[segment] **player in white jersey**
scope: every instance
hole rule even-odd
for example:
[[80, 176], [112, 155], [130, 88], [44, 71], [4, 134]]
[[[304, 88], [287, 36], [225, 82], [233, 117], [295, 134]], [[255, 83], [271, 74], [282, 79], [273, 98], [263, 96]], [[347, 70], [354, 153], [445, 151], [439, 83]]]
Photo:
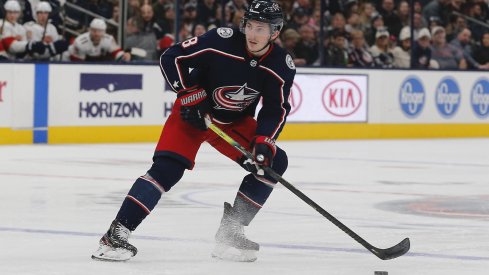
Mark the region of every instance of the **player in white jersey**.
[[34, 42], [43, 42], [46, 46], [46, 50], [41, 54], [35, 53], [30, 56], [34, 59], [38, 59], [47, 60], [51, 57], [53, 57], [67, 50], [68, 46], [67, 42], [59, 35], [56, 28], [48, 21], [49, 14], [52, 10], [50, 5], [46, 2], [39, 2], [36, 6], [36, 13], [37, 17], [36, 22], [32, 21], [28, 22], [24, 24], [26, 31], [27, 40]]
[[19, 24], [17, 21], [20, 15], [21, 9], [20, 4], [15, 0], [9, 0], [3, 5], [6, 12], [5, 18], [0, 21], [0, 33], [2, 40], [3, 47], [6, 52], [5, 56], [12, 60], [22, 58], [25, 54], [38, 53], [42, 53], [46, 50], [46, 46], [41, 42], [34, 42], [28, 43], [26, 35], [26, 30], [23, 25]]
[[130, 53], [124, 52], [116, 42], [113, 36], [106, 33], [106, 23], [101, 19], [94, 18], [90, 24], [89, 31], [77, 37], [74, 42], [69, 48], [70, 60], [75, 61], [103, 61], [112, 60], [119, 61], [121, 60], [126, 61], [130, 61], [131, 57]]

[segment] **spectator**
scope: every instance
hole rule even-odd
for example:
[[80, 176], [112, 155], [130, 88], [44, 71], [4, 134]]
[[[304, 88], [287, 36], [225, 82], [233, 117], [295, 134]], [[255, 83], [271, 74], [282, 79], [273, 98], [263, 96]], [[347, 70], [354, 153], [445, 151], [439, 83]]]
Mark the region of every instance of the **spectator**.
[[431, 47], [430, 49], [431, 34], [427, 28], [422, 28], [418, 33], [416, 41], [413, 48], [413, 56], [412, 69], [427, 69], [435, 66], [430, 66], [431, 58]]
[[154, 17], [156, 21], [160, 21], [160, 22], [165, 20], [165, 5], [166, 5], [171, 1], [169, 0], [156, 0], [152, 5], [154, 13], [155, 14]]
[[[416, 37], [418, 31], [424, 28], [428, 28], [426, 27], [428, 26], [424, 19], [420, 13], [415, 13], [414, 16], [414, 21], [413, 25], [415, 37]], [[430, 29], [429, 27], [428, 29]]]
[[141, 4], [142, 4], [140, 0], [127, 0], [127, 10], [128, 8], [127, 18], [136, 17], [140, 16], [139, 15]]
[[[128, 32], [125, 45], [128, 48], [139, 48], [144, 49], [147, 53], [145, 57], [137, 57], [136, 60], [143, 60], [148, 61], [157, 59], [157, 53], [156, 49], [157, 41], [163, 37], [166, 31], [160, 22], [156, 22], [153, 11], [152, 6], [148, 4], [145, 4], [141, 6], [139, 14], [142, 17], [138, 18], [131, 18], [131, 21], [128, 20], [127, 24]], [[137, 25], [137, 29], [134, 28], [134, 23], [138, 24]]]
[[192, 37], [199, 36], [207, 32], [207, 29], [205, 25], [201, 23], [196, 23], [198, 24], [195, 24], [193, 29], [192, 32]]
[[302, 58], [306, 60], [306, 65], [311, 65], [315, 64], [318, 60], [319, 55], [318, 50], [319, 52], [319, 47], [315, 31], [313, 27], [307, 24], [300, 26], [299, 33], [301, 38], [297, 45], [295, 49], [296, 56], [299, 58]]
[[103, 61], [112, 60], [119, 61], [121, 60], [126, 61], [130, 61], [131, 55], [122, 51], [122, 50], [117, 44], [113, 36], [106, 34], [106, 23], [100, 19], [93, 19], [89, 27], [89, 31], [78, 36], [69, 48], [69, 59], [72, 61]]
[[489, 32], [487, 32], [483, 34], [480, 42], [480, 46], [475, 49], [474, 54], [474, 59], [480, 64], [487, 66], [489, 65]]
[[218, 9], [218, 3], [214, 0], [203, 0], [198, 4], [197, 11], [197, 21], [205, 25], [205, 27], [212, 26], [210, 25], [217, 26], [218, 24], [217, 17], [216, 13]]
[[372, 19], [374, 13], [377, 13], [374, 6], [371, 2], [363, 2], [360, 6], [359, 10], [360, 12], [360, 21], [363, 26], [362, 29], [363, 31], [371, 27], [371, 17]]
[[371, 24], [370, 28], [366, 29], [365, 32], [365, 38], [368, 45], [372, 45], [374, 44], [376, 39], [375, 36], [378, 29], [385, 29], [384, 22], [382, 17], [379, 13], [375, 13], [371, 19]]
[[248, 8], [248, 4], [246, 0], [230, 0], [226, 5], [226, 6], [229, 10], [231, 14], [230, 13], [231, 22], [236, 15], [237, 12], [238, 14], [239, 15], [244, 15], [244, 13]]
[[345, 30], [347, 33], [348, 34], [354, 29], [363, 29], [363, 27], [361, 23], [359, 14], [355, 12], [352, 12], [349, 16], [347, 20], [347, 24], [345, 26]]
[[187, 39], [191, 37], [192, 31], [197, 20], [197, 4], [192, 1], [185, 4], [184, 7], [182, 19], [182, 28], [185, 28], [184, 32], [187, 34], [182, 37], [182, 41]]
[[379, 12], [382, 16], [384, 21], [384, 25], [387, 26], [388, 32], [396, 37], [398, 36], [400, 31], [402, 27], [402, 23], [400, 17], [395, 13], [395, 9], [394, 0], [382, 0], [382, 5], [380, 9], [379, 8]]
[[346, 32], [339, 30], [335, 30], [332, 35], [332, 41], [326, 49], [325, 47], [324, 56], [324, 64], [328, 66], [337, 67], [346, 67], [348, 64], [348, 54], [346, 36]]
[[350, 33], [352, 40], [351, 42], [352, 46], [349, 51], [349, 64], [348, 66], [352, 67], [369, 68], [374, 67], [375, 63], [372, 55], [368, 50], [366, 42], [364, 36], [363, 32], [360, 30], [354, 30]]
[[292, 7], [294, 10], [300, 8], [309, 16], [312, 16], [314, 9], [313, 4], [312, 6], [311, 0], [295, 0], [292, 6]]
[[432, 35], [433, 43], [431, 47], [432, 55], [432, 59], [436, 61], [440, 69], [466, 69], [467, 65], [466, 61], [463, 56], [463, 53], [451, 45], [447, 44], [446, 39], [446, 33], [444, 27], [435, 27], [432, 31]]
[[[471, 3], [469, 7], [469, 9], [468, 16], [474, 19], [479, 21], [484, 22], [486, 21], [486, 17], [483, 13], [482, 7], [485, 6], [481, 3]], [[482, 35], [485, 31], [486, 29], [487, 28], [479, 24], [472, 22], [469, 21], [468, 24], [469, 28], [472, 32], [474, 40], [478, 41], [480, 40]], [[486, 6], [487, 8], [487, 3]]]
[[444, 25], [448, 23], [448, 18], [444, 18], [444, 10], [446, 9], [448, 5], [450, 0], [433, 0], [425, 6], [424, 7], [422, 13], [423, 17], [427, 23], [431, 17], [435, 16], [442, 19], [443, 23], [442, 25]]
[[410, 9], [408, 1], [404, 0], [403, 0], [398, 4], [397, 14], [401, 22], [401, 24], [404, 28], [404, 26], [408, 26], [410, 21]]
[[454, 14], [450, 16], [450, 23], [446, 26], [445, 30], [446, 34], [446, 40], [449, 41], [453, 40], [461, 30], [467, 27], [466, 21], [465, 20], [462, 16], [456, 15], [455, 16]]
[[300, 66], [302, 66], [306, 64], [306, 60], [303, 58], [299, 58], [296, 56], [295, 49], [301, 38], [300, 34], [295, 30], [291, 28], [290, 28], [282, 32], [282, 44], [285, 50], [287, 50], [293, 59], [295, 65]]
[[329, 25], [327, 31], [327, 37], [332, 37], [332, 35], [335, 30], [346, 31], [346, 20], [343, 14], [341, 13], [337, 13], [333, 16], [330, 27]]
[[300, 7], [299, 7], [293, 10], [292, 18], [292, 21], [287, 24], [286, 28], [292, 28], [297, 31], [299, 30], [301, 26], [306, 24], [309, 22], [310, 18], [310, 16], [308, 15], [306, 10]]
[[24, 24], [26, 31], [26, 36], [28, 41], [32, 43], [38, 42], [42, 42], [46, 45], [48, 45], [47, 50], [40, 54], [39, 52], [30, 54], [28, 58], [39, 60], [44, 60], [46, 61], [59, 54], [62, 54], [68, 47], [67, 42], [62, 39], [54, 25], [49, 22], [48, 19], [52, 9], [48, 2], [40, 2], [35, 6], [36, 14], [36, 21], [31, 21]]
[[451, 45], [463, 53], [463, 57], [467, 62], [468, 68], [473, 69], [489, 69], [485, 64], [481, 64], [476, 61], [472, 56], [472, 46], [470, 42], [471, 42], [471, 31], [467, 28], [463, 28], [459, 33], [456, 38], [451, 41], [450, 42], [450, 46]]
[[389, 52], [389, 32], [385, 29], [379, 29], [376, 33], [376, 40], [374, 45], [370, 48], [370, 52], [375, 60], [376, 67], [385, 68], [393, 68], [393, 58], [392, 53]]
[[399, 39], [399, 45], [392, 50], [393, 59], [393, 67], [398, 68], [410, 68], [411, 50], [411, 30], [409, 26], [407, 26], [400, 30]]

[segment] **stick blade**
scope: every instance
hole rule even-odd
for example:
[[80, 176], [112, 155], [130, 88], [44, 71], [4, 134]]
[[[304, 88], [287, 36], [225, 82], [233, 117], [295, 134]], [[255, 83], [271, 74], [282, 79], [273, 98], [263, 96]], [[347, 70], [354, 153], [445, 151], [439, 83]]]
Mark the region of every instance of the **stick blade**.
[[405, 239], [396, 245], [386, 249], [381, 249], [373, 248], [372, 251], [376, 256], [383, 260], [388, 260], [396, 258], [401, 256], [405, 254], [409, 251], [410, 247], [410, 242], [409, 238], [405, 238]]

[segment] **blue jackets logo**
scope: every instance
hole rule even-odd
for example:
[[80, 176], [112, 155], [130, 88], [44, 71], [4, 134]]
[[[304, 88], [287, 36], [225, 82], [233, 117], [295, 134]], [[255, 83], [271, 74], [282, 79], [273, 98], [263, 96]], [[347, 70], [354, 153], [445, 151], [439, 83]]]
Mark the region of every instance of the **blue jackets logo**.
[[142, 74], [112, 74], [90, 73], [80, 73], [80, 92], [119, 92], [127, 90], [142, 90]]
[[80, 95], [88, 101], [79, 101], [79, 118], [141, 118], [143, 115], [143, 102], [128, 101], [132, 94], [136, 93], [133, 98], [139, 98], [138, 94], [142, 92], [142, 84], [143, 78], [142, 74], [119, 74], [97, 73], [80, 73]]
[[418, 116], [421, 112], [425, 104], [425, 93], [423, 85], [417, 77], [413, 76], [409, 76], [402, 84], [400, 90], [399, 96], [399, 100], [402, 112], [409, 118], [414, 118]]
[[441, 115], [446, 118], [451, 118], [457, 111], [460, 105], [461, 99], [461, 95], [459, 87], [455, 80], [451, 76], [443, 79], [438, 85], [436, 89], [435, 96], [435, 102], [438, 110]]
[[486, 79], [479, 79], [474, 85], [471, 92], [471, 102], [472, 108], [476, 115], [481, 118], [485, 118], [489, 117], [489, 81]]

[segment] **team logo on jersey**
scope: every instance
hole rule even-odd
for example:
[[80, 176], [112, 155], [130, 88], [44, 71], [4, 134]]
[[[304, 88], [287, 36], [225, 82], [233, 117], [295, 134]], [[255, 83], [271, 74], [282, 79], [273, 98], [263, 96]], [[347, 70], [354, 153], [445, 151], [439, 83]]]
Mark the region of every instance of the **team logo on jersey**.
[[288, 53], [286, 57], [286, 62], [287, 66], [291, 69], [295, 69], [295, 65], [293, 60], [291, 56]]
[[217, 29], [217, 31], [218, 35], [222, 37], [223, 38], [228, 38], [232, 36], [233, 34], [233, 30], [231, 28], [221, 27]]
[[213, 94], [213, 98], [217, 105], [213, 108], [234, 111], [242, 111], [251, 104], [257, 99], [260, 93], [259, 92], [248, 87], [246, 83], [242, 86], [232, 86], [220, 87], [214, 90]]

